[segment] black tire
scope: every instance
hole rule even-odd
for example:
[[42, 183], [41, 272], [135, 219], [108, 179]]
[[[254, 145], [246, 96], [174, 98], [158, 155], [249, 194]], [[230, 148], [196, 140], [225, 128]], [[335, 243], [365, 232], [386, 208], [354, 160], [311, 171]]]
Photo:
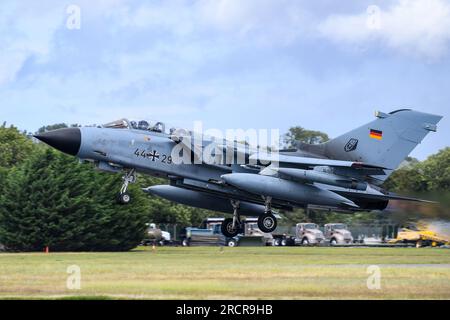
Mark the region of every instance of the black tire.
[[330, 242], [330, 245], [333, 246], [337, 245], [337, 240], [334, 238], [332, 238]]
[[129, 193], [125, 192], [126, 193], [122, 193], [118, 194], [118, 195], [117, 199], [118, 203], [123, 204], [129, 204], [131, 201], [131, 195], [130, 197]]
[[182, 241], [182, 245], [183, 247], [187, 247], [190, 246], [190, 242], [189, 239], [185, 238], [187, 239], [183, 239]]
[[237, 227], [235, 228], [232, 227], [233, 223], [233, 219], [231, 218], [227, 218], [222, 222], [221, 227], [222, 234], [226, 237], [231, 238], [236, 237], [239, 232], [239, 226], [235, 226]]
[[281, 246], [287, 246], [288, 244], [288, 243], [287, 239], [283, 239], [282, 241], [281, 239]]
[[272, 232], [276, 229], [277, 225], [277, 221], [276, 217], [273, 214], [269, 213], [268, 214], [264, 214], [259, 217], [258, 220], [258, 227], [262, 232], [266, 233], [270, 233]]
[[303, 238], [301, 244], [306, 246], [310, 244], [308, 238], [304, 237], [306, 238]]
[[274, 243], [273, 241], [274, 246], [280, 246], [280, 239], [274, 239]]

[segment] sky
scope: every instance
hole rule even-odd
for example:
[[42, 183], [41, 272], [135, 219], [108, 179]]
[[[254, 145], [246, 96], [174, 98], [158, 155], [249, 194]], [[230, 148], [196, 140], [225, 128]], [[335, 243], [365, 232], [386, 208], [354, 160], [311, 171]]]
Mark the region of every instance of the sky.
[[331, 0], [165, 0], [161, 1], [115, 0], [27, 1], [1, 0], [0, 8], [0, 120], [32, 132], [44, 125], [58, 123], [100, 124], [123, 117], [156, 119], [180, 126], [192, 126], [193, 121], [202, 121], [205, 128], [232, 129], [278, 129], [282, 132], [295, 125], [325, 132], [334, 137], [372, 120], [376, 110], [387, 112], [402, 108], [409, 108], [444, 116], [436, 133], [431, 133], [411, 155], [421, 159], [449, 145], [450, 127], [450, 0], [335, 1]]

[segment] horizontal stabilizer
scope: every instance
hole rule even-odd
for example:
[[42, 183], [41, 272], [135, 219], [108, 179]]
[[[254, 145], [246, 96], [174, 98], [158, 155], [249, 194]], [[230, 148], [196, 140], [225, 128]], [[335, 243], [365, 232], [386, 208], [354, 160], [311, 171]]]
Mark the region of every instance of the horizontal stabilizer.
[[411, 201], [415, 202], [432, 203], [436, 203], [438, 202], [428, 200], [410, 197], [403, 196], [392, 193], [386, 194], [377, 194], [365, 193], [355, 192], [337, 191], [333, 191], [344, 196], [350, 197], [353, 198], [365, 199], [376, 200], [392, 200]]

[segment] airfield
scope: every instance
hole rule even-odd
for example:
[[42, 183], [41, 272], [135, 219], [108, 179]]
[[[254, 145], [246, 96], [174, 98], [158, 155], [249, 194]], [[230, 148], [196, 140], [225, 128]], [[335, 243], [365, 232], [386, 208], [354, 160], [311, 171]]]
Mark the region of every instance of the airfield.
[[[0, 299], [197, 299], [450, 299], [450, 253], [449, 249], [429, 248], [333, 248], [311, 247], [237, 247], [233, 248], [205, 247], [158, 247], [154, 249], [147, 247], [127, 252], [107, 253], [0, 253]], [[368, 265], [377, 265], [381, 272], [380, 289], [367, 289]], [[68, 289], [67, 280], [70, 275], [67, 268], [76, 264], [80, 269], [80, 289]]]

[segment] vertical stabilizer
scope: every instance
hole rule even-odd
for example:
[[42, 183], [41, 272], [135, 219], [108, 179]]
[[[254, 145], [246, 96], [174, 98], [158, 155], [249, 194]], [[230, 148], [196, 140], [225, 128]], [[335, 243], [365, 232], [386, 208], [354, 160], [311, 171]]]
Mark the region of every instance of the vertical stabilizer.
[[437, 124], [442, 118], [442, 116], [419, 112], [407, 109], [402, 109], [388, 113], [376, 112], [377, 119], [327, 142], [321, 146], [321, 150], [326, 157], [338, 160], [359, 161], [391, 169], [386, 176], [377, 176], [376, 178], [383, 181], [388, 177], [392, 170], [397, 168], [400, 164], [425, 137], [431, 131], [437, 131]]

